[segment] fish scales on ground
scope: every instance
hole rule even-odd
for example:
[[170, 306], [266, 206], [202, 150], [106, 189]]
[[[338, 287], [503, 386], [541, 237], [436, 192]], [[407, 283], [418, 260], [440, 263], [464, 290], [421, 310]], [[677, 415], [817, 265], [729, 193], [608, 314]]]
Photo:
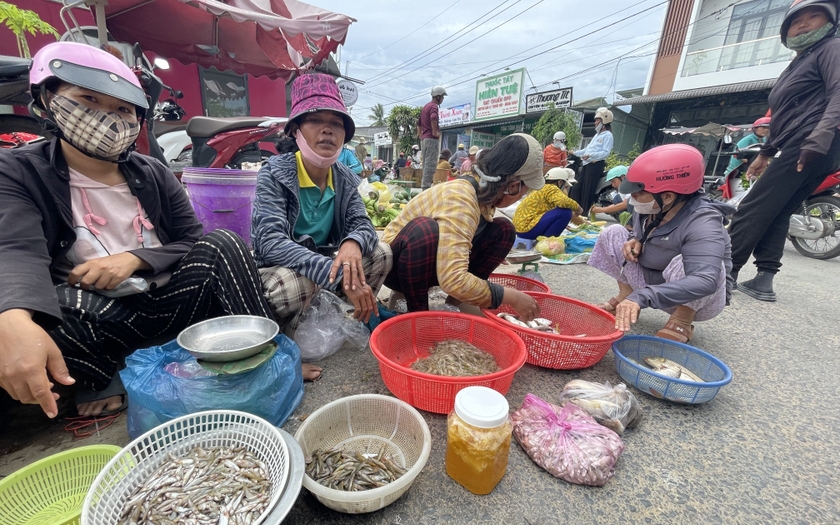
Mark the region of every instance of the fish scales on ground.
[[316, 449], [306, 460], [306, 474], [312, 479], [322, 485], [332, 489], [352, 492], [368, 490], [384, 486], [400, 478], [406, 471], [390, 454], [384, 454], [384, 444], [377, 454], [365, 454], [349, 451], [339, 448], [334, 448], [327, 450]]
[[647, 357], [643, 359], [647, 365], [655, 372], [665, 376], [682, 380], [698, 382], [706, 382], [684, 366], [663, 357]]
[[455, 377], [476, 376], [490, 374], [501, 370], [494, 356], [465, 341], [457, 340], [446, 340], [436, 343], [429, 351], [429, 357], [417, 360], [410, 365], [411, 369], [417, 371], [435, 375]]
[[170, 453], [167, 460], [131, 493], [123, 509], [119, 525], [157, 525], [178, 524], [247, 525], [255, 522], [268, 506], [271, 484], [265, 464], [244, 447], [225, 447], [207, 448], [196, 447], [180, 458]]

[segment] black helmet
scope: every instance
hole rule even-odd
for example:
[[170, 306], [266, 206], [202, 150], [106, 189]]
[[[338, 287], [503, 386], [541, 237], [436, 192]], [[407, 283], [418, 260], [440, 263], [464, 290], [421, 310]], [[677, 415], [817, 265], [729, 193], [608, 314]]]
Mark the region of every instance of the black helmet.
[[794, 0], [792, 4], [789, 8], [781, 25], [780, 33], [782, 45], [787, 45], [787, 34], [792, 20], [796, 13], [807, 7], [821, 7], [826, 10], [832, 23], [836, 26], [837, 24], [838, 0]]

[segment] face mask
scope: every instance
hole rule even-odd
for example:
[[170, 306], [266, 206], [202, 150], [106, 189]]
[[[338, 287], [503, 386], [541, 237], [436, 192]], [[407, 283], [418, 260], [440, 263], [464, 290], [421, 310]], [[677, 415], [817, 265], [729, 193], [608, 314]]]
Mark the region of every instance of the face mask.
[[564, 151], [566, 150], [566, 146], [564, 142], [562, 141], [553, 141], [553, 146], [557, 149]]
[[629, 205], [633, 206], [634, 211], [642, 215], [653, 215], [658, 213], [661, 211], [655, 200], [645, 203], [641, 203], [631, 196], [629, 200]]
[[601, 133], [599, 132], [603, 129], [603, 125], [604, 124], [600, 123], [595, 126], [596, 133]]
[[833, 28], [833, 24], [829, 22], [823, 26], [815, 30], [787, 39], [785, 46], [789, 49], [795, 51], [802, 51], [810, 47], [818, 42], [828, 35]]
[[339, 147], [333, 155], [329, 157], [322, 156], [315, 152], [309, 145], [298, 129], [294, 135], [297, 144], [303, 158], [307, 160], [317, 167], [320, 168], [324, 168], [329, 167], [336, 162], [342, 151], [342, 147]]
[[50, 109], [53, 115], [57, 126], [61, 131], [64, 139], [78, 149], [94, 157], [110, 161], [116, 161], [136, 140], [140, 131], [140, 123], [131, 123], [115, 113], [91, 109], [75, 101], [60, 95], [55, 95], [50, 101]]

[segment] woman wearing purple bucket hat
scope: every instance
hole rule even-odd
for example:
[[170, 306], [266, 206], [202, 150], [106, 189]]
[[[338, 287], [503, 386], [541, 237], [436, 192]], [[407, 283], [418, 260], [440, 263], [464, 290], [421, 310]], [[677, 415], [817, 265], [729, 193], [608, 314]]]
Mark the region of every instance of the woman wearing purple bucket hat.
[[252, 239], [256, 260], [268, 298], [278, 319], [286, 322], [286, 333], [292, 335], [296, 329], [302, 311], [319, 289], [323, 288], [345, 297], [353, 304], [355, 319], [367, 322], [371, 315], [378, 315], [376, 295], [391, 267], [392, 255], [389, 245], [380, 242], [357, 188], [361, 181], [349, 168], [337, 161], [345, 144], [354, 136], [355, 126], [345, 107], [335, 80], [325, 74], [305, 74], [295, 80], [292, 87], [292, 110], [284, 132], [295, 139], [299, 152], [273, 156], [259, 173], [252, 217]]

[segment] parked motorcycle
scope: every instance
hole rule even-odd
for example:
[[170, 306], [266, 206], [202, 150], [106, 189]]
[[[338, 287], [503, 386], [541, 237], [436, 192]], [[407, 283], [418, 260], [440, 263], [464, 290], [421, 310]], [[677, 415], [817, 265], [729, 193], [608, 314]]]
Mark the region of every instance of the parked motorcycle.
[[240, 169], [243, 162], [260, 162], [268, 159], [274, 152], [260, 147], [260, 142], [270, 140], [281, 132], [288, 119], [284, 117], [275, 118], [269, 117], [232, 117], [222, 118], [197, 116], [190, 118], [185, 131], [192, 141], [192, 166], [214, 168], [227, 168]]
[[[29, 67], [31, 60], [12, 56], [0, 56], [0, 105], [11, 105], [26, 106], [32, 100], [29, 91]], [[18, 147], [44, 139], [46, 134], [37, 121], [33, 118], [28, 116], [12, 114], [1, 114], [0, 119], [0, 148], [11, 148]]]

